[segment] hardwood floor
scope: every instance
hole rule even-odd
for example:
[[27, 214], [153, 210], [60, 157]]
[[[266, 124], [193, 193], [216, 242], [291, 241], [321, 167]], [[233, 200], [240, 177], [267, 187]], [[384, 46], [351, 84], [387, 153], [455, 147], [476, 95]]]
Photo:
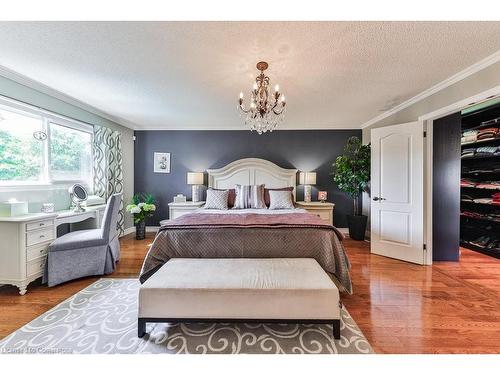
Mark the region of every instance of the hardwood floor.
[[[343, 302], [377, 353], [500, 353], [500, 261], [462, 248], [461, 262], [439, 262], [428, 268], [369, 254], [369, 243], [346, 240], [346, 248], [352, 264], [352, 275], [355, 294], [342, 296]], [[0, 339], [98, 279], [94, 277], [75, 281], [51, 288], [34, 283], [29, 286], [27, 295], [20, 296], [16, 288], [7, 286], [0, 288]], [[116, 271], [111, 277], [136, 277], [147, 249], [153, 238], [153, 234], [149, 234], [145, 241], [137, 241], [130, 235], [121, 240], [122, 256]]]

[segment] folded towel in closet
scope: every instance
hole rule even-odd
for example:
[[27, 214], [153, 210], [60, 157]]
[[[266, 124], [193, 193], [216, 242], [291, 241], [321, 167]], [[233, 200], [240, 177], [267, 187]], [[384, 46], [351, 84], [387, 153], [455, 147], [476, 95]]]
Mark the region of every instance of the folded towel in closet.
[[495, 205], [500, 205], [500, 192], [498, 193], [493, 194], [492, 199], [492, 203]]
[[492, 156], [496, 154], [500, 151], [500, 148], [496, 146], [487, 146], [485, 147], [480, 147], [476, 149], [475, 156]]
[[462, 149], [461, 158], [467, 158], [474, 157], [476, 150], [475, 148], [468, 148], [463, 150]]
[[460, 186], [463, 187], [475, 187], [477, 185], [477, 181], [475, 181], [471, 179], [462, 178], [460, 182]]
[[461, 144], [464, 144], [473, 143], [477, 141], [477, 136], [475, 135], [471, 135], [473, 136], [462, 136], [461, 139]]
[[493, 198], [475, 198], [477, 199], [473, 199], [474, 204], [475, 203], [484, 204], [491, 204], [493, 200], [491, 199]]
[[490, 128], [481, 129], [477, 135], [477, 140], [493, 139], [494, 138], [498, 136], [499, 130], [498, 128], [494, 127]]
[[500, 191], [500, 181], [486, 181], [475, 184], [475, 187], [483, 189], [490, 189], [494, 190], [499, 189]]
[[472, 196], [465, 194], [461, 194], [461, 201], [472, 202], [474, 201], [474, 198]]

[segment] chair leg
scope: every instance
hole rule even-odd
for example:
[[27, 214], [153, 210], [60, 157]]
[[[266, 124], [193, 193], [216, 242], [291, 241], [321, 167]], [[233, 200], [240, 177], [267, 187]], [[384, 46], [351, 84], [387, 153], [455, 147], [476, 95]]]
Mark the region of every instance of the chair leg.
[[333, 321], [333, 335], [334, 339], [339, 340], [341, 336], [340, 333], [340, 319], [338, 319]]
[[139, 318], [138, 319], [138, 337], [141, 338], [145, 335], [146, 331], [146, 323], [145, 319]]

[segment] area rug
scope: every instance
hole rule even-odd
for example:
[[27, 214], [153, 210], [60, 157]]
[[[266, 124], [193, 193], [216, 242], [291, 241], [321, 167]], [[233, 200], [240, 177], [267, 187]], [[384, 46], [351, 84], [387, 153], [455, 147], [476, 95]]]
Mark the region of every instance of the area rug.
[[138, 279], [118, 279], [104, 278], [97, 281], [0, 341], [0, 353], [189, 353], [232, 354], [243, 353], [262, 354], [269, 353], [273, 354], [284, 353], [294, 354], [307, 353], [356, 354], [373, 352], [372, 348], [346, 309], [342, 307], [341, 340], [332, 339], [332, 325], [320, 324], [306, 324], [194, 323], [179, 324], [149, 323], [147, 327], [147, 334], [142, 338], [137, 338], [137, 301], [139, 285]]

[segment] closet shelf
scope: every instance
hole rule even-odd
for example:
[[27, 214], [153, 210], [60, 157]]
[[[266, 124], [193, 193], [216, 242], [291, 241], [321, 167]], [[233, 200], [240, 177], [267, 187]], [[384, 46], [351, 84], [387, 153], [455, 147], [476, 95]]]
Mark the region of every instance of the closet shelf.
[[487, 174], [489, 175], [492, 174], [500, 174], [500, 170], [493, 170], [489, 171], [485, 170], [483, 171], [470, 171], [464, 172], [466, 171], [461, 172], [462, 175], [475, 176], [479, 176]]
[[500, 186], [497, 188], [486, 188], [474, 186], [461, 186], [461, 188], [477, 189], [484, 190], [496, 191], [500, 190]]
[[498, 155], [493, 155], [477, 156], [465, 158], [461, 158], [462, 163], [464, 161], [478, 160], [487, 159], [491, 159], [500, 157], [500, 154], [496, 154]]
[[479, 205], [486, 206], [490, 206], [495, 208], [499, 208], [500, 210], [500, 205], [498, 204], [493, 204], [492, 202], [486, 203], [481, 202], [477, 202], [466, 200], [461, 200], [461, 203], [466, 203]]
[[500, 223], [500, 218], [496, 219], [486, 218], [487, 217], [482, 218], [478, 217], [473, 217], [462, 215], [460, 215], [461, 218], [475, 220], [488, 222], [493, 223]]
[[479, 140], [472, 142], [461, 143], [461, 146], [467, 146], [480, 144], [489, 143], [495, 143], [499, 141], [500, 141], [500, 137], [495, 137], [497, 138], [492, 138]]

